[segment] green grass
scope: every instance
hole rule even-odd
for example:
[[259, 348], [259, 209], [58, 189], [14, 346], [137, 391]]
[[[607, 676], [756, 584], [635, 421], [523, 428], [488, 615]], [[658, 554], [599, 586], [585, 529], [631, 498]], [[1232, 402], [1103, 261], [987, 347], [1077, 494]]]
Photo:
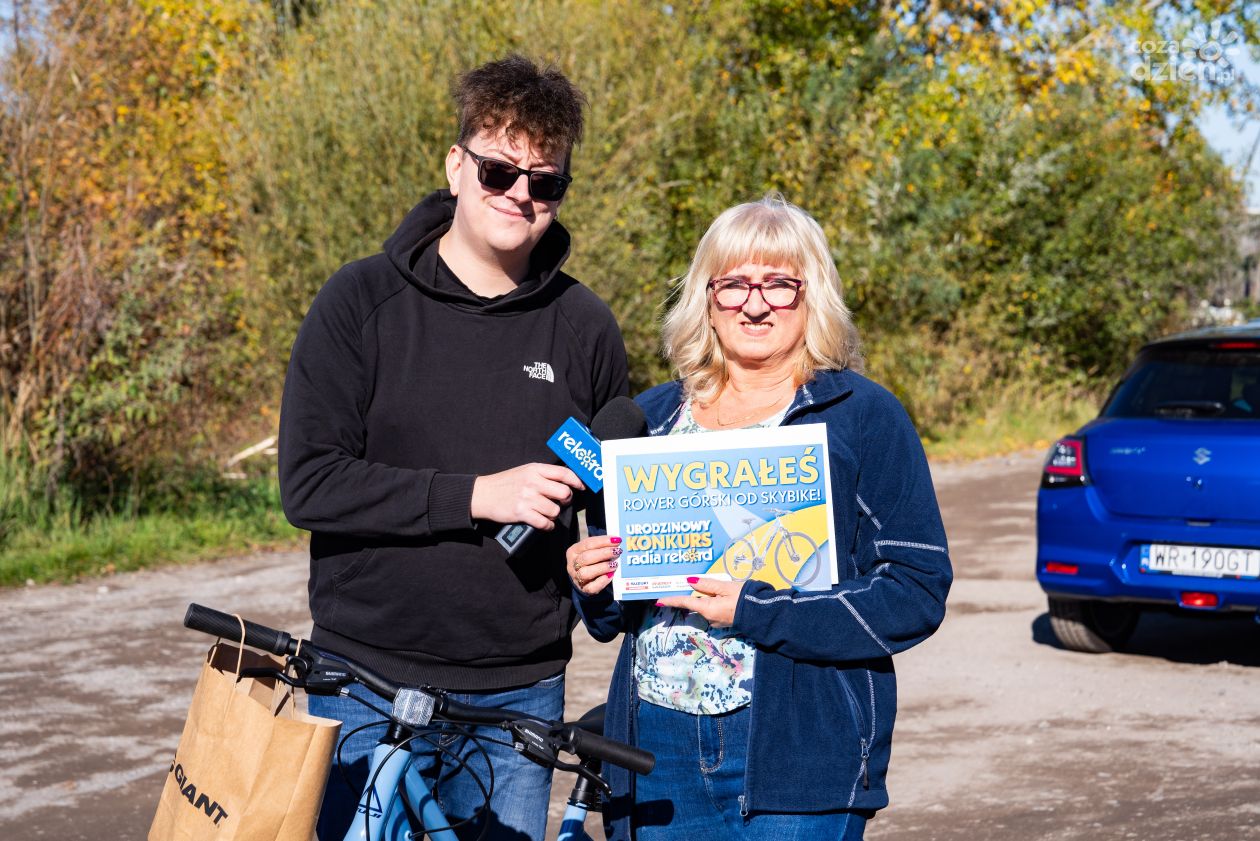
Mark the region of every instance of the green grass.
[[1101, 401], [1092, 395], [1076, 392], [1059, 391], [1027, 385], [1009, 387], [1004, 394], [996, 396], [982, 415], [924, 437], [924, 446], [930, 458], [943, 461], [968, 460], [1011, 453], [1032, 448], [1046, 450], [1056, 438], [1074, 431], [1096, 415]]
[[133, 516], [104, 514], [79, 525], [23, 526], [7, 534], [0, 550], [0, 586], [67, 581], [166, 564], [205, 560], [266, 549], [298, 545], [302, 533], [290, 526], [282, 515], [273, 479], [250, 481], [239, 496], [218, 500], [218, 511], [209, 503], [200, 503], [184, 511], [164, 511]]

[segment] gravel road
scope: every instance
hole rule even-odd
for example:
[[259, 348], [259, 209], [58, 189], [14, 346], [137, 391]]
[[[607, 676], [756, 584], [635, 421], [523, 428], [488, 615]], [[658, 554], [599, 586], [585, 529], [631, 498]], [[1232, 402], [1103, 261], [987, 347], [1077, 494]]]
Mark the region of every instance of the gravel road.
[[[867, 837], [876, 841], [973, 841], [977, 839], [1133, 839], [1160, 841], [1260, 839], [1260, 629], [1246, 616], [1204, 622], [1164, 615], [1143, 617], [1128, 653], [1096, 657], [1064, 651], [1055, 643], [1032, 572], [1034, 496], [1041, 456], [1030, 454], [933, 468], [957, 574], [943, 628], [925, 644], [896, 658], [901, 696], [890, 781], [892, 805], [870, 824]], [[143, 839], [179, 732], [207, 639], [181, 628], [183, 610], [192, 599], [297, 632], [307, 632], [304, 553], [279, 553], [124, 575], [71, 585], [0, 591], [0, 693], [0, 839]], [[580, 631], [568, 681], [569, 712], [576, 715], [601, 700], [615, 647], [596, 644]]]

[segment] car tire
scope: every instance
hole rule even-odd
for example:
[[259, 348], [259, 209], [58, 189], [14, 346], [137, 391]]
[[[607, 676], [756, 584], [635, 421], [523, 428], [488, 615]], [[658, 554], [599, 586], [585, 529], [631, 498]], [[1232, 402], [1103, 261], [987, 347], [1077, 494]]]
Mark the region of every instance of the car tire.
[[1132, 605], [1127, 604], [1081, 600], [1066, 600], [1049, 597], [1048, 602], [1051, 626], [1056, 636], [1065, 648], [1086, 653], [1106, 653], [1116, 651], [1125, 644], [1133, 632], [1140, 612]]

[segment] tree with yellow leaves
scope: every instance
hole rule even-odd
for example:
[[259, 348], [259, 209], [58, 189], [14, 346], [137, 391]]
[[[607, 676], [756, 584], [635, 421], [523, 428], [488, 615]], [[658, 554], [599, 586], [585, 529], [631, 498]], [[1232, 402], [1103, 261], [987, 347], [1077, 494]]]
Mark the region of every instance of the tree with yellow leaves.
[[238, 352], [222, 345], [236, 340], [241, 328], [232, 268], [239, 260], [220, 144], [221, 91], [236, 84], [255, 44], [258, 8], [246, 0], [132, 0], [109, 4], [59, 0], [38, 6], [16, 5], [9, 51], [0, 64], [0, 149], [0, 456], [25, 491], [69, 485], [84, 488], [115, 507], [131, 478], [178, 453], [190, 457], [200, 445], [198, 427], [217, 418], [220, 395], [232, 389]]

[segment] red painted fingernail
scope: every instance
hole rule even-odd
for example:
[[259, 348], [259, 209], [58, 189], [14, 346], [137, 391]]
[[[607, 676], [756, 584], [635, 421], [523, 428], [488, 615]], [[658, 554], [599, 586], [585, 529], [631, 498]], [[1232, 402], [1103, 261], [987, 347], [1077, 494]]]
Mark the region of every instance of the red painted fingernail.
[[655, 602], [655, 606], [660, 607], [664, 607], [665, 605], [660, 601]]
[[700, 579], [696, 576], [686, 578], [688, 584], [693, 584], [697, 583]]
[[611, 571], [606, 574], [606, 577], [610, 578], [614, 577], [615, 573], [614, 571]]
[[622, 543], [622, 538], [618, 536], [610, 537], [610, 542], [615, 545]]

